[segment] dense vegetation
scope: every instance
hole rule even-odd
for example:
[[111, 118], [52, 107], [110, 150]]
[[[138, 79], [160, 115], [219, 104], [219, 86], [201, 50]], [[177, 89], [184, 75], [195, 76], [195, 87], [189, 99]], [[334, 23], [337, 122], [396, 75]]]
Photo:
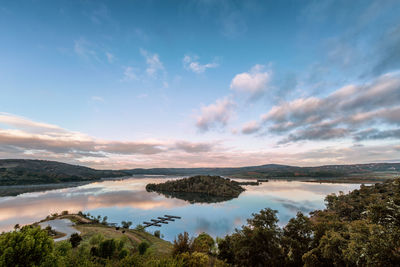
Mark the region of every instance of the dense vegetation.
[[194, 177], [185, 178], [173, 181], [168, 181], [164, 183], [156, 184], [149, 184], [145, 187], [147, 191], [153, 191], [165, 193], [171, 192], [174, 193], [178, 192], [189, 193], [196, 193], [213, 196], [228, 197], [237, 197], [245, 190], [238, 182], [218, 176], [192, 176]]
[[310, 219], [299, 212], [283, 229], [278, 227], [277, 222], [276, 211], [269, 209], [262, 210], [259, 214], [253, 214], [253, 218], [248, 220], [248, 225], [244, 226], [233, 233], [218, 241], [219, 252], [218, 257], [230, 264], [237, 266], [263, 266], [267, 263], [272, 266], [400, 266], [400, 178], [371, 186], [361, 186], [360, 190], [356, 190], [346, 195], [341, 193], [337, 195], [333, 194], [326, 197], [327, 206], [325, 210], [312, 212]]
[[83, 237], [75, 235], [68, 241], [54, 243], [48, 235], [50, 231], [28, 226], [0, 235], [0, 266], [194, 266], [203, 267], [212, 266], [400, 266], [400, 178], [383, 183], [363, 187], [348, 194], [331, 194], [326, 197], [326, 209], [315, 211], [308, 217], [299, 212], [296, 217], [291, 219], [283, 228], [278, 226], [277, 212], [267, 208], [252, 216], [245, 225], [231, 234], [215, 240], [206, 233], [202, 233], [195, 238], [190, 238], [187, 233], [179, 234], [172, 245], [160, 239], [159, 231], [152, 236], [139, 227], [135, 231], [125, 228], [121, 231], [101, 224], [78, 225]]
[[129, 175], [122, 171], [97, 170], [81, 166], [72, 165], [58, 162], [39, 160], [7, 159], [5, 160], [0, 160], [0, 186], [8, 185], [49, 184], [54, 183], [77, 182], [88, 182], [97, 180], [101, 178], [112, 177], [119, 177]]

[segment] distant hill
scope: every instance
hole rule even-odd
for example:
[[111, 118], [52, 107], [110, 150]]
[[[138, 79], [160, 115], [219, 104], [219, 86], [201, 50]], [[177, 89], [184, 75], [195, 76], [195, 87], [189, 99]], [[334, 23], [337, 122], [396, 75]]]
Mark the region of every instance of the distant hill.
[[340, 165], [329, 165], [314, 167], [301, 167], [284, 165], [270, 164], [258, 166], [254, 166], [233, 168], [164, 168], [142, 169], [136, 169], [128, 170], [126, 171], [132, 174], [172, 175], [226, 175], [244, 178], [253, 178], [257, 177], [274, 178], [283, 177], [287, 178], [306, 177], [312, 177], [325, 178], [356, 176], [360, 175], [367, 176], [372, 175], [387, 174], [400, 175], [400, 163], [372, 163], [370, 164]]
[[53, 184], [71, 182], [91, 182], [102, 178], [119, 177], [130, 175], [180, 175], [184, 176], [203, 175], [229, 176], [235, 178], [291, 178], [295, 179], [306, 178], [331, 179], [336, 178], [341, 179], [345, 177], [355, 179], [358, 177], [367, 178], [372, 182], [376, 178], [392, 178], [395, 176], [400, 176], [400, 163], [380, 163], [345, 165], [330, 165], [315, 167], [302, 167], [272, 164], [257, 166], [230, 168], [164, 168], [117, 170], [98, 170], [86, 167], [52, 161], [20, 159], [4, 159], [0, 161], [0, 185], [21, 185], [44, 184]]
[[95, 181], [101, 178], [126, 176], [128, 174], [122, 171], [100, 170], [96, 170], [91, 168], [63, 163], [52, 161], [36, 160], [14, 159], [5, 159], [0, 161], [0, 185], [16, 185], [39, 184], [75, 182]]

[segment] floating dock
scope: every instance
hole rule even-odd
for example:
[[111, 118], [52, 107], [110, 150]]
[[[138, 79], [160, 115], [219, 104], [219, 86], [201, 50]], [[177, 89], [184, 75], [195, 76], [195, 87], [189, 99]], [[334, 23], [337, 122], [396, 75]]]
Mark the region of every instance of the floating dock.
[[144, 226], [144, 227], [148, 227], [153, 226], [161, 227], [161, 224], [168, 224], [169, 222], [173, 222], [177, 219], [181, 219], [182, 218], [178, 216], [168, 215], [164, 215], [164, 217], [157, 217], [157, 219], [153, 219], [149, 220], [152, 222], [143, 222]]

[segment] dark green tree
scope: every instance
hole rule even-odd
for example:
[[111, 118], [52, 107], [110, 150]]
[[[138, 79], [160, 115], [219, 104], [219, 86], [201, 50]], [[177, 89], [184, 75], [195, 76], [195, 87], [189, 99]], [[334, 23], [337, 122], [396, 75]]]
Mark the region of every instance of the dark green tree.
[[54, 247], [54, 241], [48, 236], [47, 231], [43, 230], [38, 227], [24, 226], [19, 230], [1, 234], [0, 237], [0, 266], [38, 266], [46, 262], [52, 262], [55, 257], [53, 253]]
[[82, 237], [77, 233], [73, 233], [70, 237], [69, 240], [73, 248], [77, 247], [80, 243], [82, 241]]

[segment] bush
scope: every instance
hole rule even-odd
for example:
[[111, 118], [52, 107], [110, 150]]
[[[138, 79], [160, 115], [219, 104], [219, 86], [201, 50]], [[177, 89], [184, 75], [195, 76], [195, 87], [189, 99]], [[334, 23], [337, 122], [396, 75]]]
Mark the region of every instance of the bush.
[[116, 249], [116, 243], [114, 239], [108, 239], [100, 243], [99, 249], [98, 252], [100, 253], [97, 255], [103, 258], [111, 258], [113, 255]]
[[160, 230], [157, 230], [154, 232], [154, 236], [158, 237], [159, 239], [161, 235]]
[[138, 247], [139, 254], [142, 255], [143, 255], [150, 246], [148, 243], [143, 241], [143, 242], [140, 243]]
[[130, 221], [122, 221], [121, 223], [123, 228], [127, 229], [131, 227], [130, 226], [132, 225], [132, 222]]
[[82, 241], [82, 237], [77, 233], [73, 233], [70, 238], [69, 240], [73, 248], [77, 247], [80, 243]]

